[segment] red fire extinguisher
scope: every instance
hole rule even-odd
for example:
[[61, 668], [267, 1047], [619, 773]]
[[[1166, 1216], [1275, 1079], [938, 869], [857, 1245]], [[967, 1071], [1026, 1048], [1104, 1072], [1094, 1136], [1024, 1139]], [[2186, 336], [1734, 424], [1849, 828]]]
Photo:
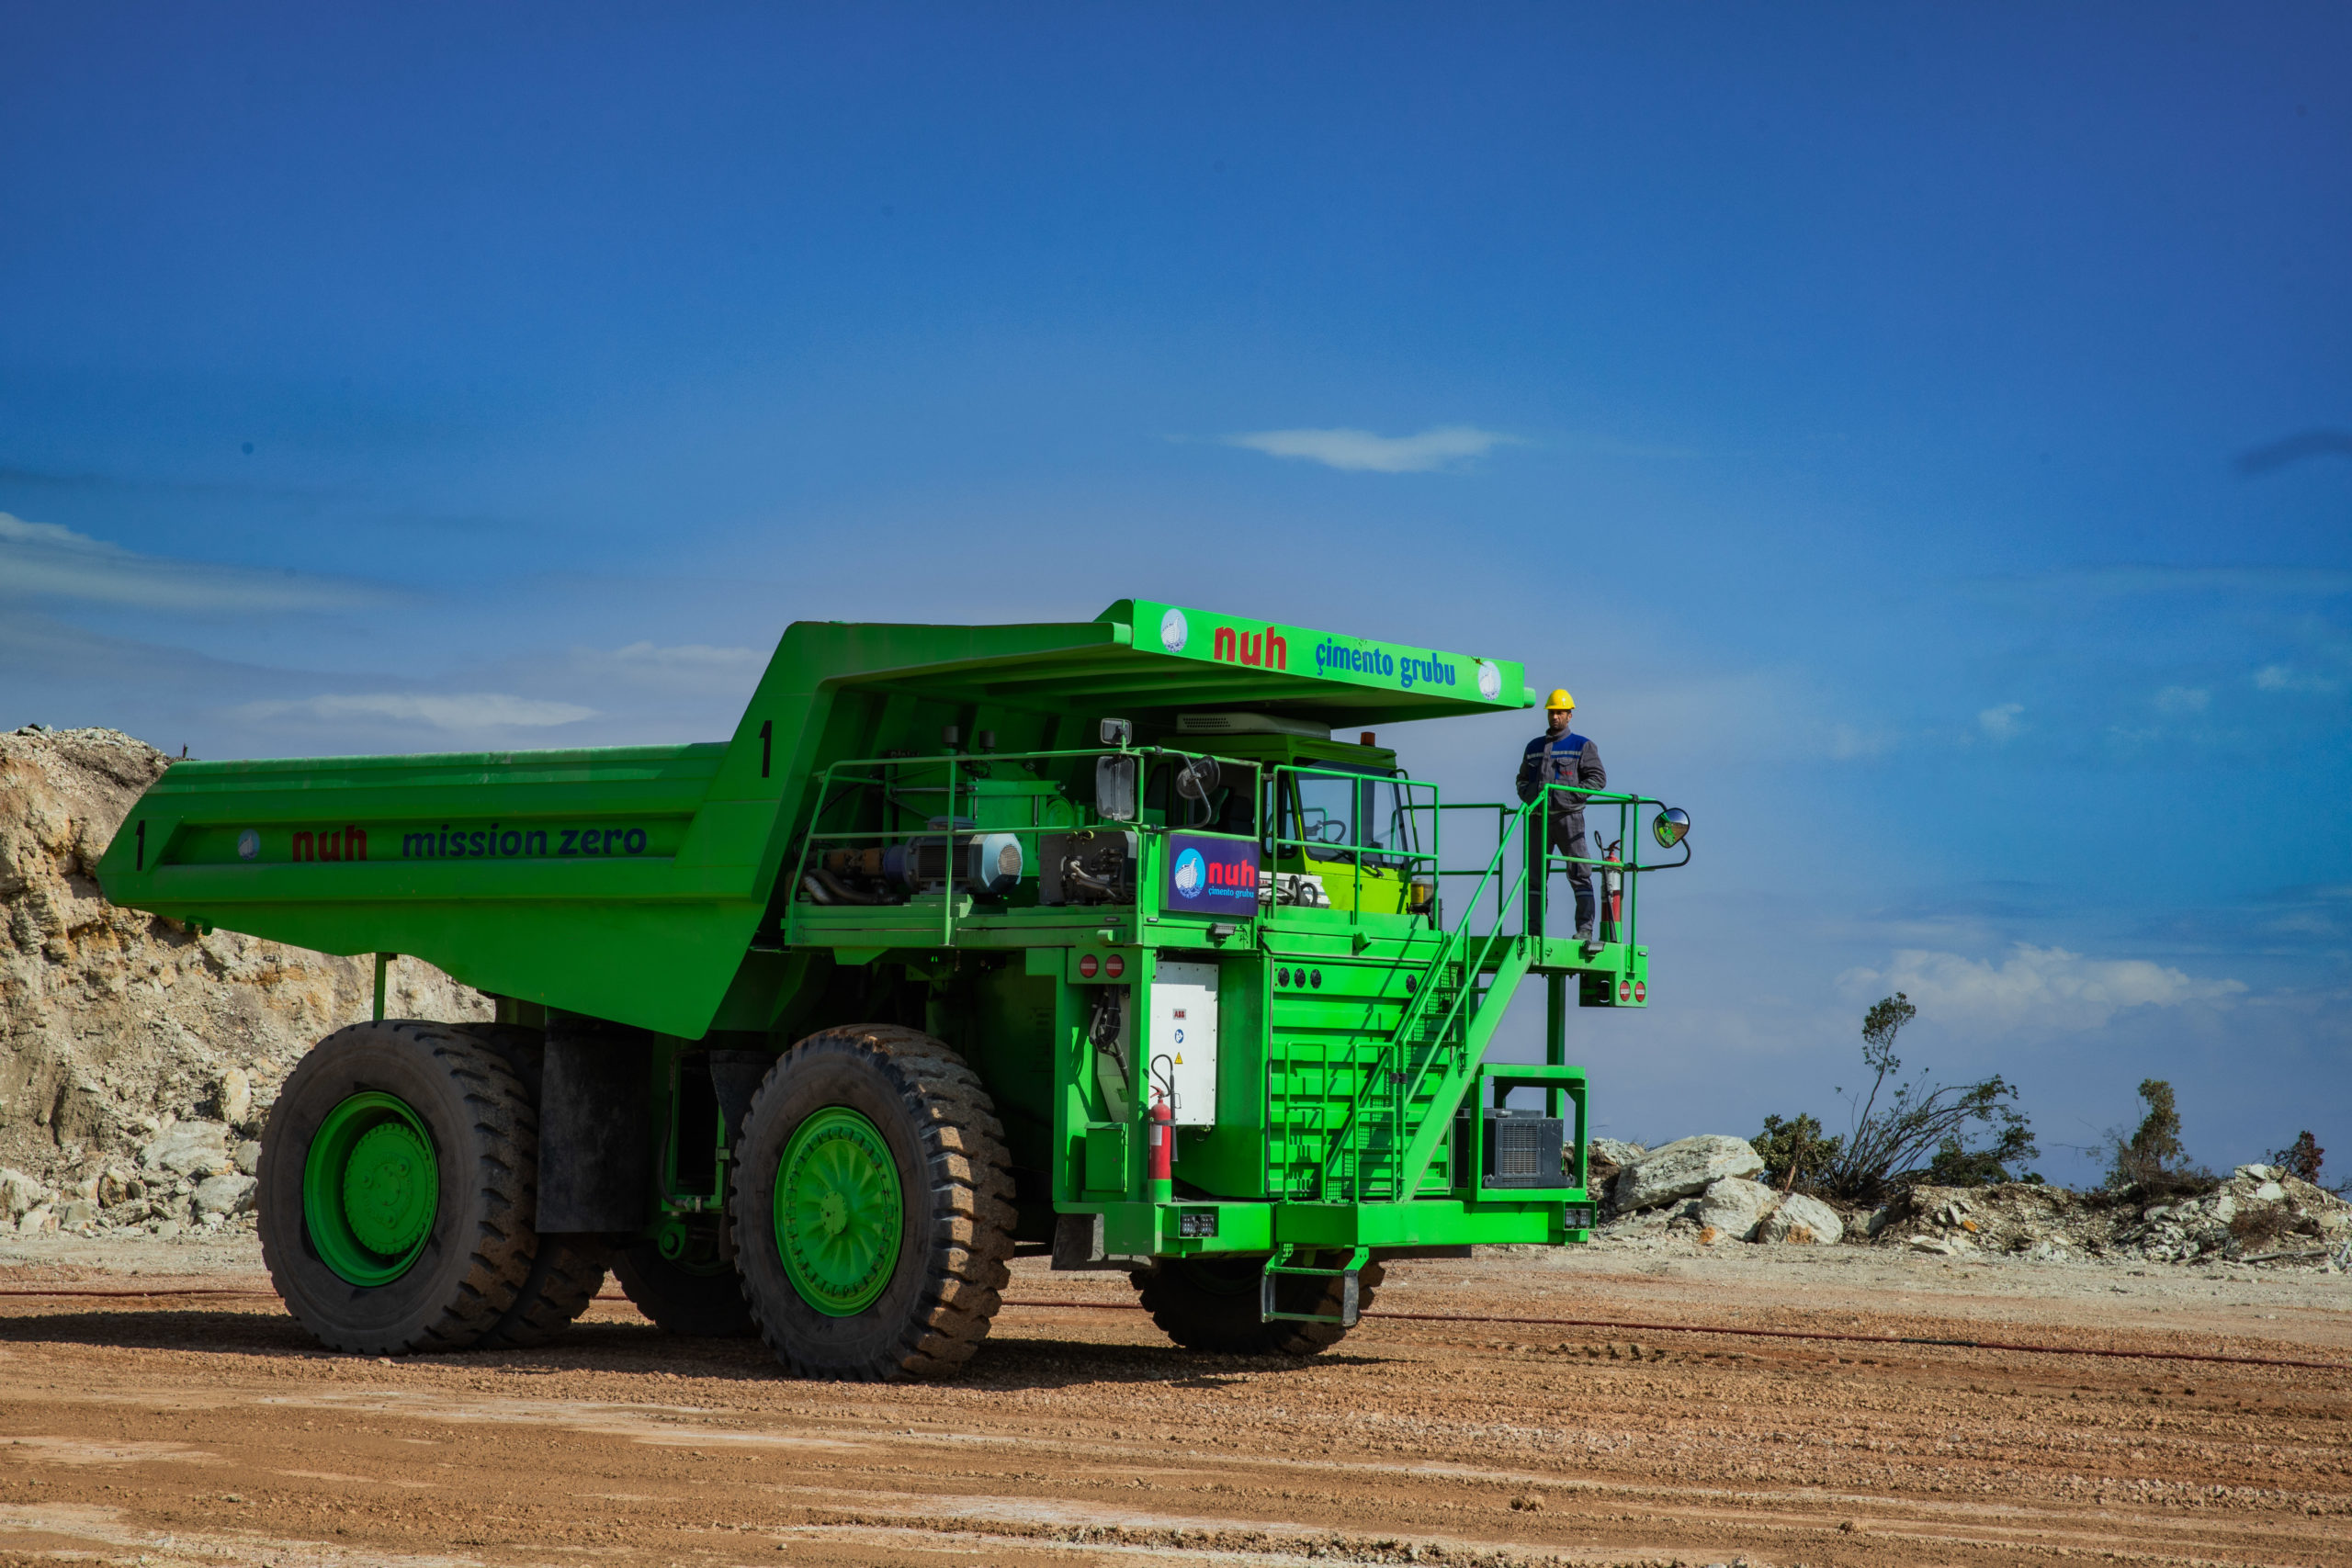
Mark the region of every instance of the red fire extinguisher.
[[1172, 1110], [1164, 1092], [1156, 1090], [1149, 1114], [1148, 1201], [1157, 1203], [1172, 1201]]

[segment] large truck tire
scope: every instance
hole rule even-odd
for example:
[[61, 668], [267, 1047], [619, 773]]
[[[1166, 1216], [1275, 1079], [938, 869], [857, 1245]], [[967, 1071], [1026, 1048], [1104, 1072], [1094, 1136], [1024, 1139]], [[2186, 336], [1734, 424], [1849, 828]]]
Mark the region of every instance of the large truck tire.
[[323, 1344], [346, 1352], [380, 1355], [468, 1348], [500, 1324], [532, 1270], [537, 1120], [526, 1092], [503, 1060], [449, 1025], [381, 1020], [349, 1026], [320, 1041], [291, 1073], [270, 1114], [258, 1170], [259, 1234], [271, 1280], [295, 1317]]
[[763, 1338], [789, 1370], [807, 1378], [881, 1381], [951, 1376], [974, 1354], [1000, 1304], [1012, 1247], [1013, 1190], [999, 1119], [978, 1077], [946, 1043], [910, 1028], [855, 1024], [818, 1032], [797, 1043], [773, 1067], [752, 1101], [732, 1183], [737, 1258]]
[[[1208, 1258], [1159, 1259], [1132, 1274], [1144, 1307], [1170, 1339], [1185, 1348], [1236, 1355], [1300, 1357], [1316, 1354], [1337, 1343], [1348, 1332], [1337, 1321], [1261, 1320], [1263, 1258]], [[1341, 1308], [1343, 1283], [1339, 1277], [1288, 1275], [1276, 1277], [1276, 1304], [1279, 1311], [1337, 1315]], [[1385, 1273], [1378, 1262], [1369, 1262], [1358, 1271], [1358, 1312], [1368, 1311]]]
[[478, 1343], [484, 1349], [536, 1348], [552, 1342], [582, 1314], [599, 1292], [607, 1275], [608, 1249], [600, 1237], [537, 1235], [532, 1266], [510, 1307]]
[[[553, 1341], [584, 1312], [602, 1287], [607, 1272], [608, 1248], [600, 1236], [551, 1235], [534, 1232], [532, 1265], [512, 1305], [477, 1344], [484, 1350], [535, 1348]], [[512, 1025], [477, 1022], [450, 1026], [494, 1054], [517, 1078], [536, 1112], [540, 1101], [545, 1036], [541, 1031]], [[537, 1161], [532, 1171], [536, 1189]]]
[[698, 1262], [673, 1260], [662, 1256], [655, 1243], [644, 1240], [612, 1254], [612, 1269], [626, 1294], [643, 1314], [666, 1332], [687, 1337], [747, 1337], [756, 1330], [752, 1316], [745, 1302], [743, 1282], [735, 1268], [718, 1258]]

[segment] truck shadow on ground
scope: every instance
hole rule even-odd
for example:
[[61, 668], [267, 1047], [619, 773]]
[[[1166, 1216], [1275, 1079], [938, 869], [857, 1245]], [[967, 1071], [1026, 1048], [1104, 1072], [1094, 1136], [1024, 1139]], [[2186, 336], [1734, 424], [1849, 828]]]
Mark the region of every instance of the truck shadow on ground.
[[[1002, 1392], [1117, 1385], [1215, 1388], [1259, 1377], [1383, 1364], [1382, 1357], [1328, 1353], [1309, 1359], [1200, 1353], [1171, 1345], [1133, 1345], [1010, 1334], [984, 1341], [961, 1376], [943, 1386]], [[710, 1339], [676, 1337], [642, 1323], [577, 1324], [559, 1343], [542, 1348], [424, 1354], [389, 1359], [390, 1366], [542, 1377], [565, 1374], [787, 1382], [793, 1378], [757, 1338]], [[332, 1351], [319, 1345], [292, 1317], [266, 1312], [194, 1309], [71, 1311], [0, 1315], [0, 1344], [53, 1344], [376, 1366], [379, 1359]]]

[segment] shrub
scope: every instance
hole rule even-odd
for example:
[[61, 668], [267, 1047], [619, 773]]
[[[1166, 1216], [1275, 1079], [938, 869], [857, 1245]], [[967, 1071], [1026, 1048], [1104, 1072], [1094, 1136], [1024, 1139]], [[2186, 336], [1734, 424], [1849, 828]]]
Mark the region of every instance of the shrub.
[[1810, 1193], [1841, 1150], [1844, 1143], [1843, 1136], [1823, 1136], [1820, 1122], [1810, 1114], [1802, 1113], [1787, 1121], [1777, 1115], [1766, 1115], [1761, 1132], [1750, 1144], [1766, 1165], [1763, 1180], [1786, 1191], [1802, 1188]]
[[[1875, 1074], [1867, 1093], [1848, 1100], [1855, 1107], [1851, 1127], [1834, 1155], [1825, 1160], [1815, 1184], [1825, 1194], [1857, 1202], [1877, 1202], [1891, 1189], [1927, 1179], [1970, 1185], [2008, 1180], [2008, 1167], [2039, 1154], [2028, 1119], [2015, 1108], [2018, 1090], [1999, 1075], [1962, 1085], [1934, 1085], [1925, 1072], [1910, 1082], [1901, 1081], [1902, 1064], [1894, 1049], [1899, 1032], [1917, 1017], [1917, 1009], [1902, 991], [1870, 1007], [1862, 1022], [1863, 1061]], [[1982, 1128], [1991, 1130], [1991, 1143], [1977, 1145]]]
[[2312, 1131], [2303, 1130], [2289, 1146], [2267, 1156], [2266, 1162], [2282, 1172], [2315, 1186], [2321, 1185], [2321, 1175], [2324, 1151], [2316, 1142]]
[[2174, 1089], [2166, 1080], [2143, 1079], [2136, 1091], [2148, 1109], [2138, 1127], [2126, 1138], [2119, 1130], [2109, 1134], [2109, 1168], [2107, 1179], [2109, 1187], [2149, 1196], [2166, 1196], [2209, 1190], [2218, 1183], [2211, 1171], [2190, 1163], [2179, 1137], [2180, 1124]]

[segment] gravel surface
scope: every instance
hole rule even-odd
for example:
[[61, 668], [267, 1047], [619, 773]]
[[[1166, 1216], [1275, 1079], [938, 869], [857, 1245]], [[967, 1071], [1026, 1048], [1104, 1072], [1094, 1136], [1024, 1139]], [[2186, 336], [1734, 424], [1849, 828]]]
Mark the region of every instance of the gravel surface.
[[[254, 1290], [253, 1297], [0, 1298], [0, 1562], [429, 1564], [596, 1562], [1057, 1564], [1137, 1562], [2012, 1563], [2072, 1556], [2141, 1562], [2352, 1563], [2352, 1372], [1615, 1329], [1369, 1318], [1331, 1354], [1301, 1363], [1193, 1355], [1158, 1337], [1119, 1275], [1057, 1275], [1023, 1259], [994, 1334], [961, 1382], [932, 1386], [821, 1385], [786, 1380], [756, 1344], [667, 1338], [619, 1300], [601, 1300], [566, 1342], [547, 1351], [372, 1361], [322, 1354], [267, 1295], [250, 1241], [87, 1243], [45, 1236], [0, 1253], [0, 1291]], [[2352, 1369], [2352, 1280], [2323, 1274], [2038, 1265], [1864, 1249], [1691, 1249], [1682, 1257], [1624, 1247], [1395, 1266], [1382, 1311], [1780, 1328], [2340, 1361]]]

